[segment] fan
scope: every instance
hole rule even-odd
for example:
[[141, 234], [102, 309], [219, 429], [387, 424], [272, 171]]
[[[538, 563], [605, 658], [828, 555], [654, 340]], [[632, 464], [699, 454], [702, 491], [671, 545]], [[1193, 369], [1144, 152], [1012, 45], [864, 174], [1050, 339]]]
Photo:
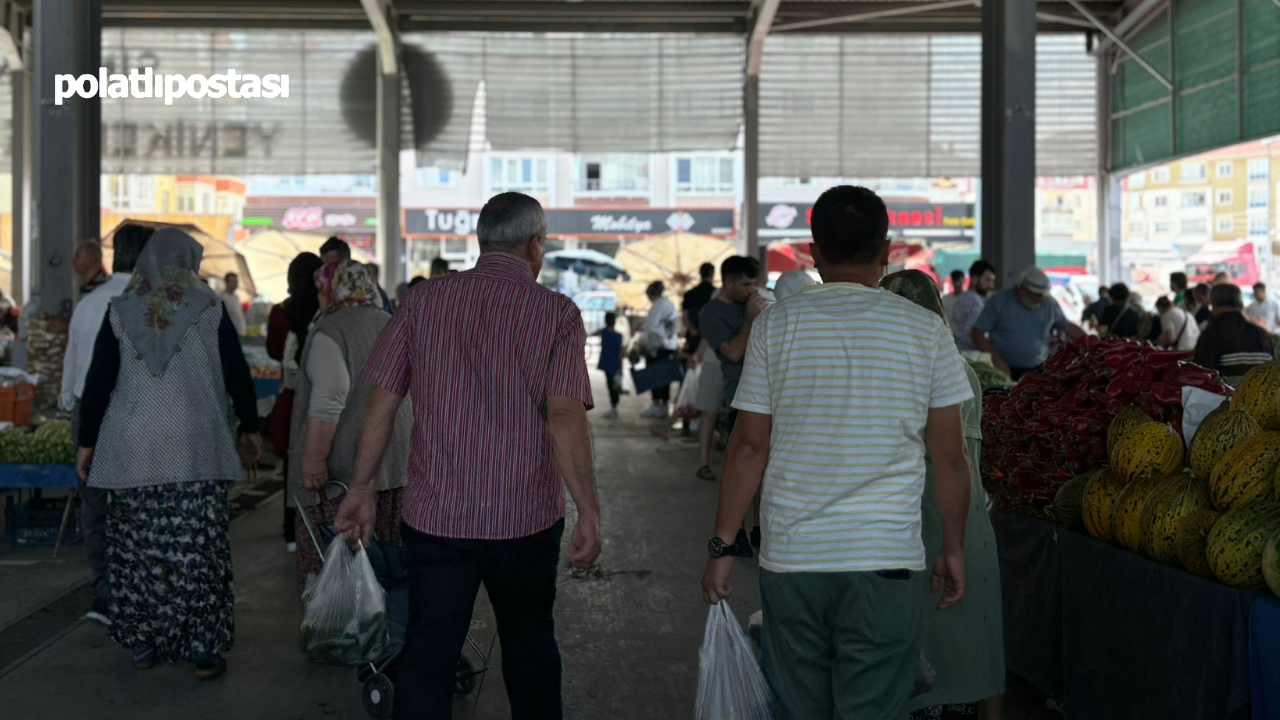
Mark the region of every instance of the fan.
[[[415, 149], [424, 150], [446, 127], [452, 114], [453, 96], [449, 80], [442, 66], [432, 54], [412, 46], [402, 46], [400, 52], [402, 71], [402, 99], [407, 85], [409, 104], [413, 122], [413, 140]], [[356, 55], [344, 76], [340, 90], [340, 102], [344, 119], [349, 129], [361, 140], [371, 146], [376, 146], [377, 92], [378, 67], [376, 46], [370, 46]]]

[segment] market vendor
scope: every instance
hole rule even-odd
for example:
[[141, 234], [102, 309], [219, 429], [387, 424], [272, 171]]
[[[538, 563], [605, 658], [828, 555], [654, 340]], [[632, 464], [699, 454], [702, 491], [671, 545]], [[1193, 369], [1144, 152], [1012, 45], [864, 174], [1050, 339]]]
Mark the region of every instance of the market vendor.
[[990, 298], [969, 334], [976, 348], [991, 355], [993, 365], [1017, 380], [1028, 373], [1039, 371], [1049, 356], [1049, 340], [1051, 331], [1056, 329], [1074, 340], [1086, 334], [1079, 326], [1067, 320], [1057, 302], [1050, 295], [1050, 281], [1043, 271], [1030, 265], [1020, 275], [1016, 286], [998, 293]]

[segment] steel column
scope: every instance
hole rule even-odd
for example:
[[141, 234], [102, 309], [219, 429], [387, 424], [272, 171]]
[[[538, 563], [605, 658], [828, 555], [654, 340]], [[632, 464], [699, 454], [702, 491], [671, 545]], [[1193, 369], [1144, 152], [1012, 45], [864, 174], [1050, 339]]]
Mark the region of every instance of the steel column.
[[981, 255], [995, 266], [998, 281], [1002, 287], [1011, 287], [1020, 271], [1035, 262], [1035, 65], [1036, 4], [1018, 0], [989, 0], [983, 4], [982, 99], [982, 168], [981, 201], [982, 206]]
[[99, 237], [100, 139], [100, 103], [97, 97], [65, 99], [62, 105], [54, 105], [55, 74], [96, 75], [100, 60], [101, 0], [70, 0], [35, 3], [34, 145], [35, 211], [32, 226], [32, 246], [35, 263], [32, 292], [40, 294], [40, 312], [56, 315], [70, 315], [74, 285], [71, 261], [73, 249], [78, 242]]
[[400, 75], [379, 72], [377, 78], [377, 111], [378, 189], [376, 255], [382, 270], [382, 285], [393, 290], [400, 283], [406, 280], [404, 245], [400, 232], [399, 171], [400, 143]]
[[31, 265], [32, 251], [30, 231], [32, 214], [32, 138], [33, 124], [29, 118], [32, 111], [32, 73], [28, 66], [28, 70], [14, 71], [9, 74], [12, 96], [11, 185], [12, 295], [20, 306], [25, 304], [30, 296], [32, 277]]
[[[1110, 133], [1111, 99], [1109, 93], [1100, 91], [1097, 106], [1096, 135], [1098, 168], [1097, 172], [1096, 203], [1097, 272], [1101, 284], [1107, 285], [1126, 280], [1122, 272], [1121, 257], [1121, 202], [1119, 177], [1110, 174], [1111, 156]], [[1108, 88], [1108, 73], [1110, 53], [1103, 53], [1097, 59], [1098, 89]]]
[[742, 217], [740, 221], [745, 241], [745, 251], [747, 255], [764, 261], [759, 245], [758, 210], [759, 162], [759, 75], [749, 75], [745, 77], [743, 110], [744, 116], [744, 172]]

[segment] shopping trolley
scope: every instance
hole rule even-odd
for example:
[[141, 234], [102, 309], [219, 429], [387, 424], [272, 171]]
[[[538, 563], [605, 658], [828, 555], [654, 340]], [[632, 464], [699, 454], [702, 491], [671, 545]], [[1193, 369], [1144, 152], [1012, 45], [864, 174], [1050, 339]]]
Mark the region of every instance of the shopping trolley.
[[[390, 641], [386, 650], [379, 658], [357, 668], [357, 680], [363, 684], [363, 705], [372, 718], [391, 718], [394, 699], [394, 683], [398, 675], [407, 624], [409, 596], [406, 549], [395, 543], [376, 539], [365, 548], [376, 577], [386, 594], [386, 614], [390, 629]], [[481, 690], [496, 637], [490, 640], [487, 651], [474, 640], [471, 632], [486, 627], [484, 622], [473, 619], [465, 641], [479, 659], [478, 667], [460, 650], [454, 688], [456, 695], [465, 696]], [[307, 532], [320, 557], [324, 559], [325, 549], [338, 533], [330, 523], [314, 528], [294, 493], [294, 501]], [[347, 487], [344, 483], [334, 482], [345, 491]]]

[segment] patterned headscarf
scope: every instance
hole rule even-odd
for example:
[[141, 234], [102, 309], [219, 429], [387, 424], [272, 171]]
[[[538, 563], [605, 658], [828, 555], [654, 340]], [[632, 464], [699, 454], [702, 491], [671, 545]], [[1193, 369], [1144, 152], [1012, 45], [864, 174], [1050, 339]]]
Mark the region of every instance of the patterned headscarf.
[[885, 276], [880, 283], [881, 287], [893, 293], [906, 298], [918, 305], [937, 314], [947, 324], [947, 320], [938, 286], [930, 276], [919, 270], [904, 270]]
[[382, 307], [381, 297], [370, 273], [364, 265], [348, 259], [328, 263], [315, 272], [314, 278], [319, 288], [321, 298], [329, 300], [329, 306], [320, 310], [318, 317], [322, 317], [346, 308], [355, 306]]
[[123, 294], [112, 301], [127, 336], [154, 376], [160, 376], [178, 351], [185, 335], [208, 309], [220, 306], [221, 301], [211, 288], [199, 278], [198, 273], [203, 254], [203, 247], [188, 234], [174, 228], [164, 228], [153, 234], [140, 254], [131, 279]]

